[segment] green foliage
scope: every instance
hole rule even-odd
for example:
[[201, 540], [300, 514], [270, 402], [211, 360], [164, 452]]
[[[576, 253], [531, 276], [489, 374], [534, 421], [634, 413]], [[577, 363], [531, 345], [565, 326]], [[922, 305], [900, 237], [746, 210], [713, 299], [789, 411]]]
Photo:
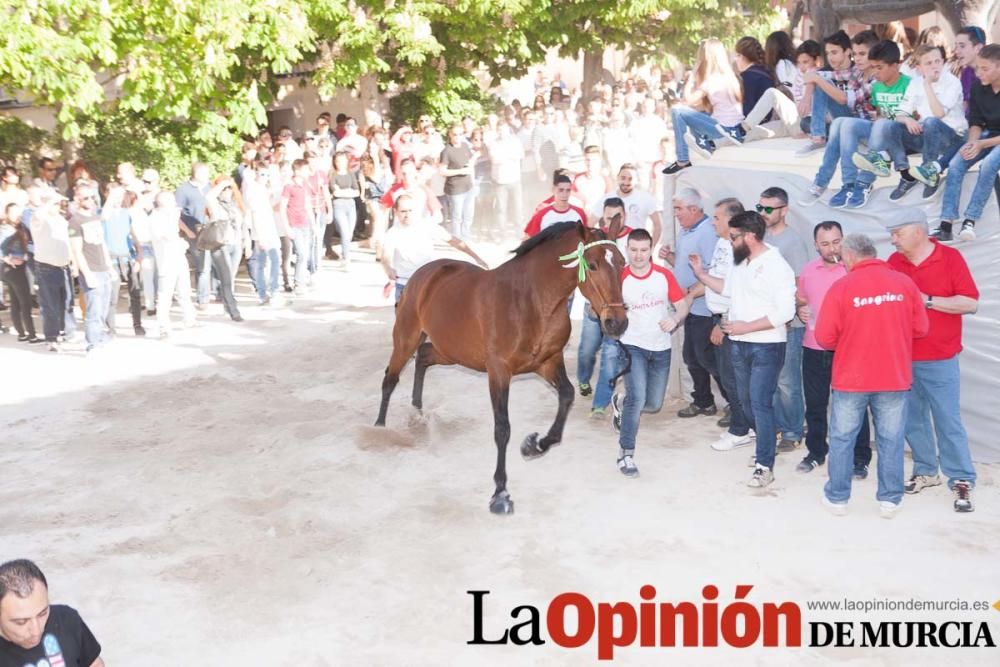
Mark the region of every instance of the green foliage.
[[31, 126], [16, 118], [10, 117], [0, 117], [0, 165], [6, 166], [13, 165], [22, 173], [31, 173], [34, 160], [45, 149], [50, 148], [51, 137], [48, 132]]
[[151, 120], [134, 111], [120, 109], [111, 113], [103, 113], [81, 120], [81, 129], [83, 144], [80, 155], [100, 182], [113, 180], [117, 166], [120, 162], [131, 162], [140, 168], [156, 168], [160, 173], [164, 187], [173, 188], [189, 178], [191, 165], [195, 160], [208, 163], [214, 173], [229, 173], [239, 158], [241, 139], [236, 134], [214, 135], [204, 139], [197, 123], [190, 121], [173, 121]]
[[408, 90], [392, 97], [389, 102], [389, 118], [394, 127], [409, 124], [413, 125], [417, 118], [424, 114], [430, 115], [440, 128], [444, 129], [468, 116], [479, 122], [483, 121], [486, 115], [499, 109], [502, 105], [499, 99], [485, 91], [474, 78], [449, 78], [443, 87], [427, 91], [419, 87]]

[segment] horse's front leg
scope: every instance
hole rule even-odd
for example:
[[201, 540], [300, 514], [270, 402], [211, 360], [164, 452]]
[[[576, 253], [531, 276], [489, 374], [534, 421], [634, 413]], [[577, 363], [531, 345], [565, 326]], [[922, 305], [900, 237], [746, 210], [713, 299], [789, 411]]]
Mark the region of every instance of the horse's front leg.
[[511, 375], [506, 369], [491, 368], [488, 372], [490, 392], [494, 415], [494, 435], [497, 451], [497, 460], [494, 478], [496, 487], [489, 506], [491, 512], [495, 514], [511, 514], [514, 510], [514, 505], [506, 488], [507, 481], [506, 464], [506, 451], [510, 436], [510, 425], [508, 413], [509, 390]]
[[555, 420], [547, 434], [539, 440], [538, 433], [531, 433], [526, 437], [521, 446], [522, 456], [526, 459], [538, 458], [548, 452], [551, 447], [561, 442], [564, 426], [574, 399], [574, 388], [566, 373], [563, 357], [561, 352], [545, 362], [536, 372], [558, 391], [558, 407]]

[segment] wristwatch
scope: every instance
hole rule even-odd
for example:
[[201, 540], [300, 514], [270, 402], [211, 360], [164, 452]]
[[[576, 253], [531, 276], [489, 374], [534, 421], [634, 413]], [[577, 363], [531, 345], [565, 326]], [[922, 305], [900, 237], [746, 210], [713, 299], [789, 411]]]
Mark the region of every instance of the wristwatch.
[[933, 296], [929, 295], [926, 300], [925, 303], [925, 307], [928, 309], [932, 308], [933, 304]]

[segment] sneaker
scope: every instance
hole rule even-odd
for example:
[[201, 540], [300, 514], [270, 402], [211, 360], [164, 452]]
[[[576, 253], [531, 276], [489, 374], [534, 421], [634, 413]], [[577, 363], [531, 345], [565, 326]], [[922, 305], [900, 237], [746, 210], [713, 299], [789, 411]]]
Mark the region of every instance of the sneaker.
[[852, 155], [852, 161], [855, 166], [862, 170], [874, 173], [880, 177], [886, 177], [890, 175], [890, 165], [881, 153], [877, 151], [870, 150], [866, 153], [856, 152]]
[[872, 185], [867, 185], [857, 184], [852, 190], [847, 202], [846, 207], [850, 209], [859, 209], [863, 207], [867, 204], [873, 189]]
[[933, 238], [942, 243], [951, 243], [954, 239], [952, 229], [952, 223], [948, 222], [942, 221], [937, 229], [931, 232], [930, 237]]
[[924, 201], [928, 201], [933, 199], [936, 195], [939, 190], [940, 183], [933, 186], [925, 185], [922, 191], [921, 198]]
[[972, 500], [972, 484], [966, 480], [961, 480], [954, 483], [952, 490], [955, 497], [953, 505], [956, 512], [968, 513], [974, 511], [974, 506]]
[[240, 315], [237, 315], [230, 318], [234, 322], [243, 322], [244, 318]]
[[258, 300], [258, 305], [262, 307], [266, 307], [271, 305], [271, 299], [268, 295]]
[[743, 142], [749, 142], [774, 138], [775, 132], [762, 126], [754, 126], [747, 131], [743, 138]]
[[688, 168], [692, 166], [690, 162], [683, 163], [676, 161], [663, 169], [661, 173], [669, 175], [675, 174], [684, 169]]
[[616, 433], [620, 433], [622, 418], [622, 399], [620, 394], [614, 393], [611, 402], [612, 412], [612, 427]]
[[684, 136], [684, 140], [690, 150], [696, 153], [706, 159], [711, 159], [714, 152], [714, 147], [702, 136], [695, 137], [688, 131]]
[[810, 139], [807, 144], [803, 146], [794, 153], [794, 157], [804, 157], [809, 155], [816, 151], [825, 149], [826, 143], [825, 141], [814, 141]]
[[146, 313], [148, 317], [155, 317], [157, 312], [156, 309], [148, 309], [147, 308]]
[[832, 208], [843, 208], [847, 203], [848, 199], [854, 188], [854, 183], [849, 183], [843, 185], [839, 191], [833, 195], [833, 197], [829, 200], [828, 205]]
[[861, 480], [867, 479], [869, 472], [869, 466], [862, 464], [856, 464], [853, 469], [853, 475], [854, 479]]
[[639, 476], [639, 471], [635, 464], [633, 454], [626, 454], [617, 460], [617, 465], [620, 472], [627, 477], [634, 478]]
[[904, 490], [906, 494], [915, 494], [926, 488], [941, 485], [941, 479], [939, 475], [930, 476], [920, 475], [914, 475], [905, 483]]
[[740, 129], [735, 128], [729, 129], [725, 128], [720, 125], [718, 128], [723, 135], [719, 138], [719, 141], [733, 145], [742, 145], [744, 142], [744, 135]]
[[590, 418], [593, 419], [598, 420], [602, 419], [606, 416], [606, 412], [605, 408], [599, 407], [595, 408], [592, 408], [590, 412]]
[[774, 480], [773, 472], [768, 468], [761, 465], [757, 465], [747, 485], [752, 488], [763, 488], [771, 484]]
[[146, 331], [142, 325], [136, 325], [134, 328], [135, 335], [138, 337], [143, 337], [146, 335]]
[[818, 184], [812, 183], [798, 203], [802, 206], [808, 207], [816, 203], [826, 191], [826, 187], [817, 185]]
[[588, 383], [579, 383], [579, 392], [582, 397], [590, 396], [592, 392], [592, 386]]
[[715, 404], [705, 407], [701, 407], [692, 402], [689, 406], [678, 411], [677, 416], [683, 418], [691, 418], [699, 415], [714, 416], [717, 412], [717, 408]]
[[36, 336], [30, 336], [27, 341], [30, 344], [38, 344], [43, 343], [46, 341], [42, 338], [40, 338]]
[[792, 439], [782, 438], [776, 447], [776, 451], [781, 452], [791, 452], [801, 445], [801, 439]]
[[836, 503], [828, 499], [824, 492], [822, 495], [822, 502], [824, 507], [832, 514], [836, 516], [843, 516], [847, 514], [848, 508], [848, 503]]
[[19, 334], [17, 338], [18, 342], [26, 342], [29, 340], [29, 336], [26, 334]]
[[959, 239], [963, 241], [973, 241], [976, 239], [975, 228], [975, 221], [967, 219], [963, 221], [961, 229], [958, 235]]
[[807, 456], [796, 466], [795, 471], [799, 473], [809, 473], [821, 464], [809, 456]]
[[887, 519], [891, 519], [895, 517], [901, 509], [901, 503], [893, 503], [889, 501], [879, 501], [879, 509], [881, 518]]
[[724, 429], [728, 429], [731, 424], [731, 409], [728, 404], [724, 409], [724, 415], [717, 422], [717, 426]]
[[917, 180], [906, 180], [905, 178], [901, 178], [899, 183], [889, 196], [890, 201], [897, 201], [903, 197], [919, 184]]
[[59, 343], [51, 340], [48, 344], [47, 348], [49, 352], [54, 352], [59, 353], [61, 350]]
[[755, 439], [750, 433], [740, 436], [726, 432], [721, 435], [719, 439], [711, 444], [711, 448], [716, 451], [728, 451], [733, 449], [750, 445], [754, 443]]
[[918, 181], [931, 188], [936, 190], [940, 182], [940, 170], [935, 162], [921, 164], [921, 165], [910, 170], [911, 175]]

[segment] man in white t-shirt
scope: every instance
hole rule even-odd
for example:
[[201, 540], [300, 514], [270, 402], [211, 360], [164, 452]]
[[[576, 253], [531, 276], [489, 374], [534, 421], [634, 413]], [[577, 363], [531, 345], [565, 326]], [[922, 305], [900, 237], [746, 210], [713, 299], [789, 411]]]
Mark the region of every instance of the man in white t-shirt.
[[748, 211], [732, 217], [729, 224], [735, 264], [726, 280], [710, 277], [695, 254], [689, 257], [692, 268], [701, 282], [731, 299], [728, 319], [721, 328], [732, 340], [732, 359], [741, 406], [750, 406], [743, 411], [757, 434], [753, 474], [747, 485], [753, 488], [763, 488], [773, 482], [773, 468], [776, 451], [776, 425], [773, 400], [783, 362], [787, 337], [786, 324], [795, 316], [795, 274], [778, 249], [763, 243], [767, 224], [759, 213]]
[[626, 163], [621, 166], [618, 173], [618, 187], [616, 191], [598, 199], [589, 212], [594, 223], [599, 220], [603, 212], [605, 200], [612, 197], [617, 197], [623, 200], [626, 206], [626, 225], [634, 229], [645, 229], [650, 232], [654, 247], [659, 241], [662, 229], [662, 222], [660, 212], [661, 206], [650, 193], [638, 188], [638, 173], [634, 164]]
[[629, 327], [620, 339], [625, 353], [621, 361], [630, 368], [625, 376], [626, 393], [623, 399], [618, 393], [612, 399], [613, 425], [619, 433], [618, 469], [627, 477], [636, 478], [639, 473], [634, 461], [636, 438], [641, 412], [658, 412], [662, 406], [668, 382], [671, 353], [671, 335], [681, 324], [688, 310], [685, 294], [670, 271], [651, 262], [653, 245], [650, 233], [643, 229], [636, 229], [629, 233], [627, 244], [629, 264], [622, 273], [622, 289], [623, 299], [629, 314]]
[[382, 266], [389, 280], [395, 284], [395, 303], [398, 304], [406, 284], [416, 270], [438, 257], [434, 247], [435, 241], [447, 244], [467, 254], [482, 268], [488, 269], [486, 263], [463, 241], [453, 236], [444, 228], [438, 224], [419, 218], [414, 219], [415, 200], [409, 193], [403, 193], [396, 198], [394, 205], [395, 223], [384, 236]]

